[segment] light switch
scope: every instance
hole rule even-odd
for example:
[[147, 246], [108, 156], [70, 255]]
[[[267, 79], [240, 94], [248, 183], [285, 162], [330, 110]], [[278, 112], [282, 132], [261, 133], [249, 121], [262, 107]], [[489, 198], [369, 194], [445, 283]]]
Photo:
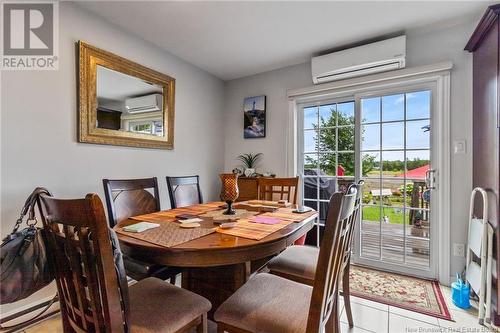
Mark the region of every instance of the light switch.
[[466, 154], [466, 141], [464, 140], [456, 140], [453, 145], [454, 147], [454, 154]]

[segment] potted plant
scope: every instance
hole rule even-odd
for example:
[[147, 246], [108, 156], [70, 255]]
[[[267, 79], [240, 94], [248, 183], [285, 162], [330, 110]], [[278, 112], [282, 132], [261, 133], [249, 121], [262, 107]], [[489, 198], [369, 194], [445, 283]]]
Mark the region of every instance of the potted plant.
[[252, 154], [253, 153], [249, 153], [247, 154], [243, 154], [238, 156], [237, 159], [241, 161], [242, 162], [245, 169], [243, 174], [247, 177], [251, 177], [256, 172], [255, 168], [257, 164], [260, 160], [262, 156], [262, 153]]

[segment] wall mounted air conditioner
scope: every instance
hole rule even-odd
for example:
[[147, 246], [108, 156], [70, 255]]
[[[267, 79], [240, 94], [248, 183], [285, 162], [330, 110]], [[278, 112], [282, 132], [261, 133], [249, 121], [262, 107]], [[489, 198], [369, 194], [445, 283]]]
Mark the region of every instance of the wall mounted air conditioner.
[[314, 84], [322, 83], [360, 76], [386, 71], [405, 68], [406, 44], [406, 36], [401, 36], [348, 49], [312, 58], [311, 64], [312, 70], [312, 77]]
[[128, 112], [132, 114], [137, 113], [149, 112], [160, 111], [162, 110], [163, 100], [162, 94], [152, 94], [144, 96], [126, 99], [125, 103], [125, 107]]

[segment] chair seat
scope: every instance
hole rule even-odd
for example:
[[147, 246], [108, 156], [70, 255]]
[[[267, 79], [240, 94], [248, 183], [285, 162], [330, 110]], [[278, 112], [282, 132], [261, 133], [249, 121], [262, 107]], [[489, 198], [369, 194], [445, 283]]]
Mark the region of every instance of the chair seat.
[[142, 261], [136, 260], [124, 255], [123, 257], [124, 265], [127, 275], [137, 281], [150, 277], [156, 277], [162, 280], [165, 280], [169, 278], [173, 275], [180, 273], [180, 269], [173, 267], [151, 264]]
[[271, 273], [291, 279], [295, 281], [312, 285], [314, 280], [319, 253], [319, 248], [311, 246], [291, 246], [270, 261], [267, 266]]
[[266, 273], [260, 273], [253, 277], [219, 307], [214, 316], [215, 320], [250, 332], [275, 333], [302, 333], [306, 331], [307, 323], [312, 292], [312, 287]]
[[129, 287], [130, 309], [130, 324], [132, 333], [146, 333], [159, 332], [163, 333], [176, 332], [180, 329], [211, 309], [211, 303], [203, 297], [155, 278], [146, 278]]

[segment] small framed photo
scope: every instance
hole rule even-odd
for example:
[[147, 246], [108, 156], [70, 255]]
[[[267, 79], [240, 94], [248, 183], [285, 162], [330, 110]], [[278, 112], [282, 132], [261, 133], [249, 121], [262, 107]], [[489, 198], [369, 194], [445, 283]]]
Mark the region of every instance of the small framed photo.
[[244, 138], [264, 138], [266, 135], [266, 96], [262, 95], [262, 96], [249, 97], [244, 99]]

